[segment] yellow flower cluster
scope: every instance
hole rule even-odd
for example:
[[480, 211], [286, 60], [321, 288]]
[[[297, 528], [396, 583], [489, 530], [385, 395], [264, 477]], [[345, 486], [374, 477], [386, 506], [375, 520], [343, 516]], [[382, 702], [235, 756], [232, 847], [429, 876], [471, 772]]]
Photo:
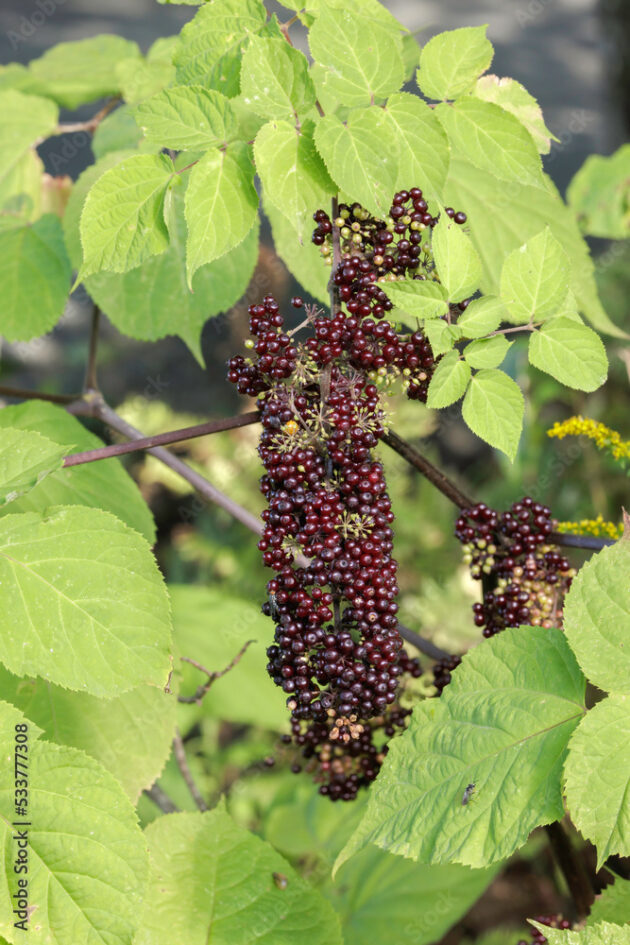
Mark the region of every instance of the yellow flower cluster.
[[618, 524], [605, 521], [601, 515], [594, 519], [584, 519], [577, 522], [562, 522], [558, 524], [557, 531], [562, 532], [580, 535], [591, 535], [610, 538], [614, 540], [621, 538], [624, 528], [622, 523]]
[[609, 452], [615, 460], [630, 459], [630, 441], [622, 441], [621, 436], [617, 432], [597, 421], [579, 416], [574, 416], [563, 422], [556, 422], [548, 432], [548, 436], [561, 439], [567, 436], [586, 436], [594, 442], [598, 449]]

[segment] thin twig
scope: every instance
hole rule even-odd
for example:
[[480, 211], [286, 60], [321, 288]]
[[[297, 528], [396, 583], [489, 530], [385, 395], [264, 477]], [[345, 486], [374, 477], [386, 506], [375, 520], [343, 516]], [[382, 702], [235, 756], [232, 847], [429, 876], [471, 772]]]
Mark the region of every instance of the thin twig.
[[176, 731], [173, 741], [173, 753], [181, 773], [192, 797], [197, 807], [201, 812], [206, 812], [208, 808], [203, 797], [192, 776], [188, 763], [182, 738], [178, 728]]
[[575, 850], [561, 823], [557, 822], [545, 826], [554, 855], [565, 879], [575, 906], [578, 919], [583, 919], [589, 914], [590, 908], [594, 900], [594, 892], [591, 879], [585, 868], [584, 864]]
[[167, 814], [179, 812], [180, 809], [156, 782], [151, 788], [146, 789], [143, 793], [153, 801], [160, 810]]
[[441, 660], [447, 658], [451, 655], [404, 625], [398, 623], [398, 630], [403, 639], [404, 639], [430, 658], [436, 660]]
[[98, 449], [70, 454], [64, 460], [64, 467], [71, 467], [143, 450], [148, 450], [157, 446], [177, 443], [219, 432], [238, 428], [259, 422], [261, 416], [257, 410], [223, 420], [215, 420], [189, 427], [152, 436], [139, 438], [131, 441], [107, 446]]
[[93, 305], [90, 330], [88, 358], [83, 388], [84, 392], [97, 391], [98, 389], [96, 359], [97, 361], [97, 354], [100, 319], [100, 308], [94, 303]]
[[35, 399], [65, 405], [70, 404], [80, 398], [80, 395], [76, 395], [55, 394], [8, 386], [4, 385], [0, 385], [0, 396], [24, 400], [30, 400]]
[[[156, 457], [193, 486], [196, 491], [205, 498], [218, 505], [256, 534], [261, 535], [264, 527], [259, 519], [212, 485], [208, 480], [166, 449], [158, 446], [147, 450], [150, 454]], [[145, 439], [139, 431], [121, 417], [101, 399], [94, 404], [94, 414], [104, 421], [111, 428], [133, 440]]]
[[412, 446], [391, 430], [386, 432], [382, 438], [385, 443], [402, 457], [426, 478], [455, 505], [462, 509], [471, 507], [476, 503], [461, 491], [447, 476], [434, 466]]
[[206, 674], [207, 678], [206, 682], [198, 687], [194, 695], [189, 697], [182, 696], [178, 696], [178, 702], [188, 704], [201, 704], [204, 697], [215, 681], [226, 674], [235, 667], [243, 656], [249, 646], [256, 641], [249, 639], [241, 648], [237, 654], [227, 666], [223, 670], [217, 671], [209, 671], [199, 663], [191, 658], [181, 656], [181, 660], [190, 664], [202, 672]]
[[[60, 123], [53, 132], [53, 136], [57, 136], [70, 133], [85, 131], [89, 133], [93, 133], [106, 116], [119, 104], [121, 100], [120, 96], [116, 96], [108, 101], [94, 116], [86, 121], [70, 123]], [[35, 143], [41, 143], [44, 139], [40, 139]]]
[[615, 544], [615, 540], [586, 535], [577, 535], [569, 533], [556, 532], [552, 532], [549, 537], [552, 542], [558, 545], [577, 548], [587, 550], [600, 550], [605, 547]]

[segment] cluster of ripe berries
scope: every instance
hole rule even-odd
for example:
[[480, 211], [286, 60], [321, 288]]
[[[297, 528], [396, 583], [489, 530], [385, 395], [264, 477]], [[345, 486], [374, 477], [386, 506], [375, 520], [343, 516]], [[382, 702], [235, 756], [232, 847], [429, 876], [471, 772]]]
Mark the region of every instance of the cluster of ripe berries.
[[[571, 923], [567, 920], [555, 915], [553, 916], [539, 916], [535, 917], [535, 921], [550, 928], [563, 930], [567, 930], [571, 929]], [[545, 945], [549, 941], [539, 929], [534, 929], [530, 943], [522, 938], [516, 945]]]
[[[399, 705], [397, 693], [402, 675], [420, 676], [420, 664], [406, 654], [398, 631], [396, 562], [393, 558], [392, 512], [382, 466], [371, 454], [384, 432], [384, 414], [375, 380], [402, 375], [409, 397], [424, 400], [435, 362], [430, 346], [421, 331], [400, 333], [384, 316], [393, 308], [382, 287], [385, 282], [414, 274], [415, 278], [434, 278], [431, 250], [422, 243], [422, 232], [435, 224], [419, 189], [396, 193], [387, 221], [376, 220], [358, 205], [342, 206], [335, 222], [318, 210], [313, 240], [329, 253], [334, 226], [339, 228], [341, 259], [331, 276], [339, 299], [328, 319], [307, 306], [305, 311], [314, 335], [298, 344], [286, 330], [276, 300], [269, 296], [249, 308], [252, 358], [235, 357], [229, 362], [228, 377], [241, 393], [257, 398], [263, 429], [258, 450], [266, 471], [260, 485], [268, 505], [263, 513], [264, 529], [259, 545], [265, 565], [274, 570], [263, 609], [276, 623], [274, 642], [268, 649], [268, 673], [285, 692], [291, 715], [292, 735], [285, 737], [301, 749], [302, 763], [320, 782], [320, 792], [332, 799], [348, 800], [375, 778], [387, 750], [386, 740], [405, 725], [409, 710]], [[447, 213], [462, 224], [466, 216], [448, 209]], [[294, 308], [304, 308], [303, 299], [295, 298]]]
[[[359, 370], [386, 375], [388, 371], [401, 376], [409, 398], [424, 401], [435, 364], [430, 344], [421, 331], [400, 334], [384, 317], [394, 307], [385, 292], [386, 283], [411, 277], [422, 280], [435, 279], [435, 270], [430, 245], [425, 239], [440, 218], [432, 216], [420, 188], [396, 192], [386, 221], [375, 218], [359, 205], [340, 205], [338, 217], [333, 221], [323, 209], [313, 214], [317, 226], [311, 238], [328, 261], [332, 260], [333, 232], [338, 231], [342, 264], [336, 267], [332, 280], [345, 311], [336, 313], [332, 319], [320, 318], [315, 323], [316, 337], [307, 342], [316, 364], [323, 365], [339, 357], [344, 350], [350, 362]], [[466, 221], [466, 213], [448, 208], [444, 211], [460, 225]], [[462, 302], [459, 307], [463, 311], [468, 302]]]
[[[507, 628], [528, 625], [547, 627], [558, 626], [561, 620], [562, 604], [575, 573], [568, 560], [549, 539], [555, 525], [549, 508], [526, 497], [512, 505], [511, 509], [501, 514], [481, 503], [463, 511], [456, 523], [455, 534], [464, 547], [464, 557], [473, 578], [484, 581], [486, 590], [482, 603], [473, 604], [474, 621], [485, 637], [490, 637]], [[440, 692], [450, 681], [450, 675], [461, 661], [460, 657], [452, 656], [434, 666], [435, 684]]]

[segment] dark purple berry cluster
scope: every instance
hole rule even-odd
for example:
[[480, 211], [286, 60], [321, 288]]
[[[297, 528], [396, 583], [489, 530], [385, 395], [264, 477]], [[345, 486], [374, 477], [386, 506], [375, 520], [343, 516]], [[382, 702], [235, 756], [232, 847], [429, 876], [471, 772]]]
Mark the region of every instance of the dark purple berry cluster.
[[[328, 318], [296, 296], [292, 307], [304, 310], [312, 335], [297, 343], [286, 329], [276, 301], [269, 296], [249, 308], [252, 358], [233, 357], [227, 375], [240, 392], [257, 398], [263, 429], [258, 450], [265, 469], [260, 485], [267, 502], [260, 546], [264, 564], [275, 571], [263, 609], [276, 623], [274, 642], [268, 649], [268, 673], [287, 695], [292, 727], [291, 743], [299, 748], [303, 759], [294, 768], [306, 767], [320, 782], [321, 794], [347, 801], [376, 776], [387, 749], [386, 740], [405, 725], [409, 711], [396, 701], [402, 675], [420, 676], [419, 662], [407, 656], [398, 630], [396, 564], [393, 554], [392, 512], [382, 465], [372, 455], [385, 430], [385, 416], [377, 383], [402, 378], [409, 397], [425, 400], [435, 361], [430, 344], [421, 331], [400, 330], [384, 317], [393, 307], [384, 290], [385, 283], [404, 278], [436, 279], [430, 246], [423, 243], [423, 232], [437, 224], [418, 188], [395, 194], [388, 219], [377, 220], [358, 205], [342, 206], [333, 222], [322, 209], [314, 215], [317, 226], [312, 240], [330, 257], [335, 226], [341, 254], [331, 278], [337, 304]], [[465, 214], [445, 211], [461, 224]]]
[[375, 777], [385, 752], [384, 738], [402, 726], [408, 712], [396, 705], [397, 687], [402, 673], [420, 674], [418, 663], [405, 654], [397, 626], [396, 562], [393, 558], [392, 512], [382, 465], [374, 460], [371, 452], [384, 432], [384, 415], [377, 387], [340, 351], [329, 364], [327, 380], [307, 344], [291, 345], [273, 299], [266, 297], [262, 305], [249, 307], [250, 327], [258, 340], [253, 347], [257, 360], [231, 359], [228, 375], [241, 391], [257, 397], [263, 429], [258, 450], [266, 471], [260, 483], [268, 505], [263, 513], [264, 529], [259, 545], [265, 565], [277, 572], [268, 585], [268, 599], [262, 608], [276, 623], [275, 640], [268, 650], [268, 671], [275, 682], [287, 693], [294, 743], [300, 748], [307, 766], [321, 782], [320, 791], [334, 799], [350, 799]]
[[[425, 401], [435, 362], [430, 344], [421, 331], [402, 333], [384, 318], [393, 307], [385, 291], [387, 283], [411, 277], [423, 280], [436, 278], [431, 248], [425, 239], [440, 217], [432, 215], [420, 188], [395, 193], [388, 218], [384, 220], [374, 218], [358, 204], [340, 206], [339, 215], [333, 222], [323, 209], [314, 214], [316, 226], [312, 239], [327, 258], [331, 259], [334, 227], [339, 231], [341, 262], [331, 277], [345, 311], [336, 312], [332, 320], [321, 318], [315, 324], [316, 338], [311, 340], [310, 348], [317, 363], [324, 364], [346, 351], [352, 364], [360, 370], [384, 374], [389, 371], [401, 375], [409, 398]], [[448, 208], [445, 212], [459, 223], [466, 222], [466, 214]], [[464, 310], [468, 302], [462, 302], [458, 309]]]
[[[535, 921], [550, 928], [563, 930], [567, 930], [571, 929], [571, 923], [567, 920], [558, 915], [552, 915], [550, 916], [539, 916], [535, 917]], [[544, 934], [539, 930], [535, 929], [529, 942], [524, 939], [520, 939], [517, 945], [545, 945], [549, 941]]]
[[484, 574], [495, 586], [485, 593], [483, 601], [472, 606], [476, 625], [483, 628], [483, 635], [489, 637], [506, 628], [524, 624], [547, 627], [557, 626], [561, 620], [562, 602], [575, 573], [568, 560], [549, 539], [555, 525], [549, 508], [526, 497], [500, 515], [482, 503], [464, 511], [456, 522], [455, 534], [464, 546], [464, 559], [469, 564], [472, 576], [479, 580]]

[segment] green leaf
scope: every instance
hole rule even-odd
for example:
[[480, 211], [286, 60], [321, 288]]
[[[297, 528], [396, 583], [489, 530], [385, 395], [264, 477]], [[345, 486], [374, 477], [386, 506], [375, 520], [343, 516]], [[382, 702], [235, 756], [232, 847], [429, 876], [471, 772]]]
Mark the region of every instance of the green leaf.
[[334, 890], [327, 894], [341, 915], [344, 940], [355, 945], [387, 945], [397, 940], [396, 930], [404, 932], [405, 940], [416, 945], [431, 945], [439, 940], [472, 906], [487, 888], [496, 869], [474, 870], [456, 865], [426, 866], [371, 846], [359, 853], [339, 871]]
[[442, 214], [440, 219], [432, 234], [432, 249], [438, 274], [442, 283], [446, 289], [450, 303], [459, 302], [471, 295], [479, 286], [482, 276], [482, 266], [478, 255], [470, 239], [460, 226], [452, 221], [446, 214]]
[[476, 27], [467, 27], [440, 33], [428, 41], [422, 50], [417, 80], [421, 91], [429, 98], [443, 100], [455, 98], [470, 89], [477, 78], [489, 67], [493, 57], [493, 46], [486, 37], [487, 25]]
[[230, 97], [239, 94], [242, 56], [250, 37], [261, 33], [265, 26], [266, 12], [261, 0], [213, 0], [213, 2], [201, 7], [193, 19], [185, 25], [180, 34], [180, 41], [173, 58], [177, 70], [176, 77], [179, 84], [200, 84], [217, 90]]
[[241, 243], [254, 225], [258, 208], [258, 197], [253, 182], [254, 172], [248, 148], [243, 145], [233, 145], [225, 151], [211, 150], [192, 168], [185, 197], [185, 212], [188, 234], [186, 249], [186, 269], [188, 284], [191, 288], [193, 275], [200, 267], [221, 257]]
[[[153, 945], [162, 939], [166, 927], [171, 945], [205, 945], [211, 940], [214, 945], [251, 945], [264, 941], [278, 945], [292, 945], [297, 942], [307, 942], [311, 945], [342, 945], [339, 921], [331, 906], [294, 871], [287, 861], [262, 840], [235, 824], [222, 807], [204, 813], [182, 813], [161, 817], [145, 830], [150, 852], [150, 876], [140, 928], [133, 945]], [[274, 873], [287, 879], [284, 889], [274, 879]]]
[[244, 101], [256, 114], [269, 119], [293, 119], [311, 109], [315, 103], [315, 90], [309, 72], [308, 62], [303, 53], [289, 45], [285, 39], [264, 39], [253, 36], [244, 54], [241, 78], [241, 91]]
[[450, 351], [454, 345], [461, 337], [461, 331], [457, 325], [449, 325], [446, 321], [441, 318], [431, 318], [424, 323], [423, 330], [431, 345], [432, 350], [435, 357]]
[[492, 102], [510, 112], [524, 125], [531, 135], [540, 154], [546, 154], [550, 152], [551, 139], [558, 140], [545, 126], [542, 111], [536, 99], [516, 80], [506, 77], [500, 78], [495, 75], [487, 75], [479, 78], [472, 92], [476, 97], [488, 102]]
[[115, 67], [115, 72], [123, 99], [130, 104], [136, 104], [158, 93], [173, 81], [175, 74], [175, 68], [171, 62], [159, 58], [153, 61], [133, 57], [119, 61]]
[[382, 27], [386, 27], [396, 35], [402, 31], [407, 33], [407, 28], [394, 17], [379, 0], [308, 0], [304, 5], [281, 4], [297, 12], [306, 9], [312, 14], [319, 14], [324, 10], [332, 8], [346, 10], [370, 20]]
[[[202, 363], [200, 343], [201, 331], [208, 318], [230, 309], [244, 293], [255, 268], [258, 257], [258, 227], [256, 223], [242, 243], [217, 261], [203, 266], [195, 274], [192, 281], [193, 292], [189, 291], [186, 284], [185, 247], [187, 231], [184, 216], [184, 186], [174, 189], [168, 211], [169, 247], [163, 254], [153, 257], [131, 271], [123, 274], [101, 273], [88, 277], [86, 287], [94, 300], [122, 333], [144, 340], [156, 340], [170, 334], [182, 337], [198, 361]], [[78, 222], [87, 191], [109, 163], [120, 161], [120, 155], [108, 155], [106, 160], [88, 168], [75, 184], [64, 217], [66, 241], [75, 265], [81, 267], [81, 248], [78, 236]]]
[[[0, 933], [13, 943], [28, 939], [53, 942], [57, 945], [76, 945], [80, 942], [130, 945], [139, 920], [148, 867], [146, 846], [133, 808], [118, 782], [93, 759], [81, 751], [38, 740], [36, 726], [29, 724], [28, 763], [29, 793], [32, 816], [27, 838], [29, 903], [32, 910], [28, 935], [13, 927], [17, 877], [12, 868], [0, 871]], [[5, 763], [0, 772], [0, 843], [5, 850], [17, 850], [12, 837], [19, 828], [11, 825], [15, 818], [15, 777], [13, 764]], [[0, 750], [5, 760], [14, 744], [16, 724], [24, 724], [24, 717], [12, 706], [0, 702]]]
[[308, 240], [301, 244], [296, 240], [294, 226], [265, 196], [264, 211], [271, 225], [274, 247], [276, 254], [299, 284], [315, 299], [328, 307], [329, 299], [327, 284], [330, 272], [325, 265], [318, 247]]
[[[369, 107], [351, 112], [345, 125], [336, 116], [328, 115], [316, 123], [315, 142], [332, 178], [349, 197], [356, 200], [373, 215], [381, 218], [388, 213], [398, 177], [398, 166], [397, 141], [390, 139], [389, 119], [381, 108]], [[384, 149], [383, 141], [388, 141], [388, 147]]]
[[524, 402], [523, 394], [515, 381], [502, 371], [494, 369], [483, 369], [473, 376], [462, 405], [462, 417], [473, 432], [492, 446], [502, 451], [513, 461], [515, 457], [523, 424]]
[[39, 675], [59, 685], [100, 696], [113, 696], [145, 683], [164, 687], [169, 673], [170, 616], [168, 599], [160, 573], [146, 541], [109, 513], [77, 506], [52, 508], [44, 516], [31, 512], [7, 515], [0, 519], [0, 661], [16, 675]]
[[179, 150], [206, 149], [216, 145], [222, 145], [233, 139], [237, 128], [237, 119], [229, 100], [219, 92], [196, 86], [181, 86], [163, 90], [135, 108], [134, 114], [147, 142], [160, 148], [164, 147]]
[[[171, 585], [169, 589], [172, 601], [175, 632], [174, 645], [177, 655], [192, 657], [209, 669], [219, 671], [229, 664], [248, 640], [254, 640], [235, 667], [223, 678], [217, 680], [203, 700], [203, 713], [235, 723], [259, 725], [276, 731], [286, 727], [286, 697], [273, 683], [266, 672], [266, 648], [272, 642], [273, 624], [261, 613], [259, 605], [229, 595], [217, 588]], [[182, 678], [180, 691], [190, 696], [205, 679], [193, 666], [175, 661]], [[243, 692], [247, 692], [247, 699], [242, 698]]]
[[313, 59], [327, 70], [325, 85], [330, 94], [334, 94], [341, 104], [353, 107], [368, 105], [399, 90], [404, 80], [404, 69], [401, 38], [385, 26], [352, 10], [325, 6], [309, 31], [309, 46]]
[[[338, 859], [337, 866], [368, 843], [425, 863], [459, 863], [479, 868], [510, 856], [537, 826], [559, 820], [564, 814], [560, 779], [568, 739], [584, 713], [585, 681], [560, 630], [525, 627], [507, 630], [468, 652], [439, 700], [426, 700], [415, 707], [407, 732], [392, 741], [381, 772], [372, 787], [366, 813], [359, 828]], [[466, 806], [462, 801], [467, 786], [473, 784], [474, 790]]]
[[586, 921], [587, 927], [603, 921], [623, 925], [630, 922], [630, 882], [626, 880], [616, 877], [613, 885], [606, 887], [597, 897], [591, 908], [590, 914]]
[[9, 503], [31, 489], [46, 476], [62, 467], [63, 458], [72, 448], [62, 446], [37, 433], [31, 433], [27, 436], [20, 430], [5, 426], [0, 443], [0, 506]]
[[497, 368], [503, 361], [511, 345], [504, 336], [500, 335], [485, 339], [481, 339], [473, 341], [467, 345], [463, 352], [464, 357], [466, 361], [474, 369]]
[[93, 136], [91, 144], [92, 150], [97, 161], [111, 152], [119, 152], [125, 150], [135, 150], [139, 147], [143, 147], [142, 133], [134, 118], [132, 108], [123, 105], [108, 115], [98, 126]]
[[167, 155], [135, 155], [117, 164], [99, 178], [90, 191], [84, 204], [80, 226], [81, 241], [83, 248], [83, 263], [77, 281], [102, 270], [124, 272], [134, 268], [148, 258], [164, 251], [168, 245], [168, 233], [163, 213], [166, 190], [173, 177], [173, 162]]
[[451, 206], [465, 208], [470, 226], [470, 234], [484, 266], [484, 273], [481, 287], [485, 293], [498, 294], [500, 274], [504, 260], [514, 250], [548, 226], [569, 257], [571, 266], [570, 286], [580, 304], [580, 309], [597, 330], [621, 337], [627, 337], [608, 318], [598, 298], [594, 275], [594, 265], [587, 246], [580, 234], [573, 214], [564, 204], [556, 188], [549, 179], [545, 177], [545, 187], [534, 187], [515, 182], [507, 189], [493, 173], [481, 171], [472, 164], [464, 152], [453, 149], [448, 181], [445, 190], [445, 199]]
[[547, 939], [549, 945], [614, 945], [630, 945], [630, 926], [621, 926], [603, 922], [586, 928], [581, 931], [555, 930], [531, 920], [530, 923], [540, 930]]
[[106, 701], [84, 693], [68, 691], [45, 680], [19, 679], [0, 666], [0, 684], [4, 698], [9, 700], [42, 729], [44, 739], [81, 750], [95, 759], [119, 781], [134, 805], [141, 791], [151, 786], [160, 774], [169, 756], [176, 723], [177, 698], [151, 686], [143, 686]]
[[[151, 514], [136, 485], [116, 457], [96, 462], [58, 470], [47, 476], [25, 495], [13, 502], [8, 511], [43, 511], [52, 505], [78, 505], [104, 509], [111, 512], [145, 537], [151, 545], [155, 539], [155, 525]], [[0, 430], [4, 431], [10, 428], [26, 431], [31, 435], [41, 434], [58, 445], [67, 454], [69, 444], [73, 444], [76, 452], [103, 447], [103, 441], [87, 430], [78, 419], [72, 416], [63, 408], [41, 401], [30, 401], [19, 405], [5, 407], [0, 410]]]
[[120, 84], [116, 74], [116, 66], [122, 60], [141, 57], [137, 44], [114, 35], [104, 34], [73, 42], [66, 42], [55, 45], [42, 56], [29, 64], [30, 73], [46, 91], [47, 95], [63, 107], [75, 110], [79, 105], [117, 94], [120, 90]]
[[582, 669], [592, 683], [605, 691], [630, 693], [630, 649], [627, 642], [630, 637], [630, 540], [622, 538], [618, 543], [602, 550], [583, 565], [573, 583], [565, 602], [564, 625], [567, 638], [576, 655]]
[[0, 176], [0, 221], [8, 226], [19, 221], [10, 219], [10, 215], [15, 214], [24, 222], [35, 222], [42, 214], [42, 193], [44, 189], [44, 164], [36, 151], [30, 147], [19, 159], [4, 176]]
[[56, 128], [58, 119], [58, 110], [54, 103], [47, 99], [25, 94], [15, 90], [0, 91], [0, 181], [6, 177], [30, 148], [40, 139], [50, 136]]
[[436, 112], [445, 129], [452, 144], [458, 149], [466, 153], [468, 159], [479, 168], [505, 181], [521, 183], [544, 187], [541, 160], [534, 142], [528, 131], [514, 115], [497, 105], [469, 96], [458, 100], [454, 105], [437, 105]]
[[569, 753], [565, 767], [565, 793], [572, 820], [581, 833], [597, 847], [598, 870], [610, 854], [630, 855], [630, 695], [611, 695], [590, 710], [573, 735], [569, 744]]
[[397, 310], [409, 315], [424, 319], [437, 318], [447, 313], [448, 309], [447, 293], [441, 284], [432, 280], [410, 280], [383, 284], [383, 288], [387, 295], [394, 304]]
[[420, 187], [428, 200], [441, 200], [444, 186], [447, 177], [450, 158], [448, 139], [434, 111], [415, 95], [403, 92], [392, 95], [387, 101], [385, 113], [390, 123], [392, 139], [396, 140], [400, 150], [399, 161], [399, 171], [395, 189], [408, 189], [414, 186]]
[[531, 364], [549, 374], [568, 387], [589, 392], [598, 389], [606, 380], [608, 369], [608, 362], [604, 346], [600, 338], [591, 328], [567, 316], [559, 316], [551, 319], [543, 325], [541, 329], [531, 333], [529, 344], [529, 359]]
[[316, 148], [312, 138], [313, 122], [307, 122], [299, 129], [285, 121], [270, 121], [260, 130], [255, 140], [254, 155], [257, 171], [269, 200], [294, 226], [301, 240], [309, 236], [313, 226], [312, 218], [313, 210], [327, 206], [336, 189]]
[[55, 214], [46, 214], [33, 223], [4, 228], [0, 229], [0, 281], [3, 286], [3, 303], [0, 318], [0, 334], [10, 341], [23, 341], [38, 337], [52, 329], [62, 315], [69, 294], [71, 271], [65, 248], [60, 220]]
[[498, 328], [502, 321], [506, 319], [507, 315], [503, 301], [495, 296], [488, 295], [472, 301], [458, 318], [457, 325], [462, 331], [465, 338], [481, 338]]
[[583, 232], [598, 237], [614, 239], [627, 239], [630, 235], [630, 144], [622, 146], [611, 156], [590, 155], [572, 180], [567, 191], [567, 199], [576, 216]]
[[288, 798], [286, 788], [281, 798], [276, 797], [263, 825], [263, 837], [280, 852], [293, 860], [308, 858], [310, 864], [318, 857], [312, 873], [319, 879], [318, 886], [340, 915], [345, 941], [354, 945], [391, 945], [402, 928], [412, 945], [429, 945], [442, 937], [479, 897], [495, 875], [497, 869], [475, 870], [456, 865], [426, 866], [388, 853], [374, 846], [365, 849], [342, 866], [333, 884], [327, 875], [337, 855], [363, 815], [367, 799], [359, 797], [350, 805], [334, 805], [313, 791], [306, 780], [297, 787], [295, 779], [294, 786]]
[[569, 286], [570, 263], [567, 255], [549, 227], [546, 228], [510, 254], [504, 262], [500, 280], [502, 298], [511, 316], [510, 320], [516, 323], [527, 323], [531, 321], [540, 321], [556, 313], [567, 294]]
[[449, 406], [458, 400], [464, 395], [470, 379], [471, 373], [469, 365], [460, 359], [458, 351], [451, 351], [439, 361], [429, 386], [427, 401], [427, 406], [431, 408], [443, 408]]

